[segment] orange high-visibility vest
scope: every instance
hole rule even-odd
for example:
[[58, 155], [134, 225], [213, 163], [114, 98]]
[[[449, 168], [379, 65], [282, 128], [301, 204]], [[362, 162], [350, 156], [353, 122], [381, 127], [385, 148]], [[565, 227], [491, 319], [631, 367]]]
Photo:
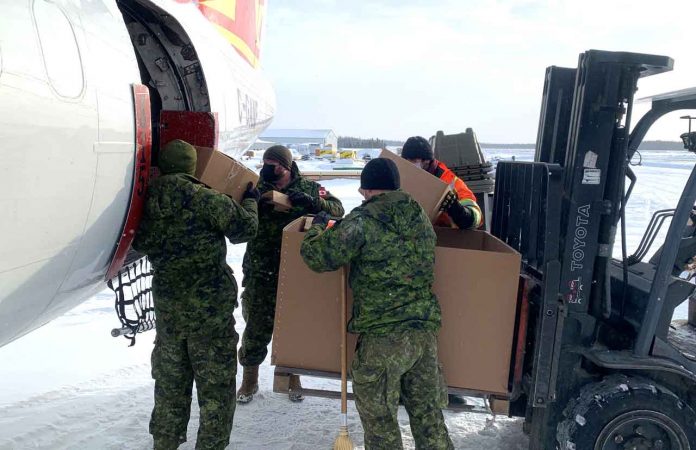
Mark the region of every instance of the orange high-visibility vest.
[[[483, 223], [483, 216], [476, 200], [476, 197], [463, 180], [459, 178], [444, 164], [437, 160], [433, 160], [428, 171], [450, 185], [450, 187], [457, 195], [459, 202], [464, 206], [470, 208], [474, 216], [474, 222], [471, 228], [474, 229], [479, 228]], [[442, 212], [436, 219], [435, 226], [456, 227], [449, 216], [446, 212]]]

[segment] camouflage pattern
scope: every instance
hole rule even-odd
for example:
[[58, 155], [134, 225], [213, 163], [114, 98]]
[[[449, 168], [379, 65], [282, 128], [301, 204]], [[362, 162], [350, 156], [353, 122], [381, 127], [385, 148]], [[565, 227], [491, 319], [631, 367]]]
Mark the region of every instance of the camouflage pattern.
[[395, 450], [403, 448], [397, 414], [401, 398], [409, 416], [411, 430], [417, 449], [440, 450], [449, 450], [454, 448], [446, 427], [441, 409], [447, 405], [447, 392], [442, 371], [437, 359], [437, 341], [435, 332], [410, 329], [383, 335], [364, 334], [360, 336], [351, 372], [355, 402], [364, 430], [365, 450]]
[[441, 315], [439, 304], [431, 289], [434, 278], [434, 254], [436, 238], [432, 225], [420, 205], [403, 191], [391, 191], [376, 196], [365, 202], [331, 228], [323, 231], [321, 226], [315, 225], [307, 232], [301, 247], [302, 258], [312, 270], [319, 272], [335, 270], [350, 262], [349, 282], [353, 292], [354, 301], [352, 315], [347, 329], [354, 333], [384, 334], [407, 329], [438, 331], [440, 327]]
[[228, 445], [236, 403], [235, 397], [237, 364], [236, 355], [238, 337], [236, 333], [231, 336], [204, 338], [178, 338], [157, 336], [151, 360], [152, 364], [152, 375], [155, 380], [155, 403], [150, 424], [150, 432], [153, 436], [156, 450], [165, 450], [176, 449], [178, 445], [186, 441], [186, 433], [190, 412], [193, 382], [195, 379], [200, 412], [200, 424], [197, 436], [196, 449], [223, 449]]
[[313, 225], [307, 233], [300, 248], [303, 259], [311, 269], [319, 272], [335, 270], [350, 262], [349, 282], [353, 292], [354, 305], [348, 329], [360, 335], [351, 370], [356, 404], [365, 433], [365, 450], [402, 449], [402, 444], [397, 415], [400, 397], [409, 415], [411, 428], [418, 449], [453, 449], [441, 410], [447, 403], [446, 387], [438, 361], [436, 333], [440, 326], [440, 307], [432, 290], [436, 237], [431, 224], [423, 209], [407, 194], [401, 191], [390, 191], [373, 197], [354, 210], [343, 220], [326, 230], [320, 225]]
[[[267, 356], [267, 347], [272, 337], [275, 311], [276, 296], [283, 228], [294, 220], [308, 213], [304, 207], [294, 207], [286, 212], [275, 211], [272, 204], [264, 202], [262, 198], [259, 208], [259, 225], [257, 237], [248, 243], [243, 263], [244, 278], [242, 284], [245, 289], [242, 294], [242, 310], [246, 324], [239, 353], [240, 364], [246, 367], [259, 365]], [[343, 217], [344, 211], [341, 201], [326, 191], [317, 183], [302, 177], [294, 162], [291, 171], [292, 180], [285, 189], [278, 191], [288, 194], [295, 192], [303, 192], [315, 198], [320, 198], [321, 210], [335, 217]], [[272, 190], [279, 190], [271, 183], [261, 179], [257, 186], [262, 194]]]
[[241, 206], [229, 197], [207, 188], [191, 175], [173, 174], [158, 177], [150, 185], [143, 218], [133, 244], [133, 248], [147, 255], [154, 270], [153, 289], [158, 336], [167, 335], [178, 337], [217, 336], [231, 336], [234, 332], [233, 310], [236, 306], [237, 286], [231, 269], [226, 263], [226, 237], [233, 243], [245, 242], [255, 235], [258, 224], [256, 202], [251, 199], [244, 200]]
[[234, 310], [236, 306], [237, 286], [231, 269], [226, 263], [226, 237], [233, 243], [244, 242], [255, 235], [258, 224], [256, 202], [249, 198], [240, 205], [229, 197], [207, 188], [191, 175], [176, 173], [158, 177], [150, 185], [143, 218], [133, 244], [133, 248], [149, 256], [154, 273], [152, 288], [157, 324], [157, 334], [152, 356], [152, 375], [155, 380], [155, 403], [149, 428], [157, 449], [176, 448], [186, 437], [193, 380], [196, 381], [200, 410], [200, 426], [196, 449], [223, 449], [228, 443], [235, 405], [236, 346], [238, 337], [234, 329]]

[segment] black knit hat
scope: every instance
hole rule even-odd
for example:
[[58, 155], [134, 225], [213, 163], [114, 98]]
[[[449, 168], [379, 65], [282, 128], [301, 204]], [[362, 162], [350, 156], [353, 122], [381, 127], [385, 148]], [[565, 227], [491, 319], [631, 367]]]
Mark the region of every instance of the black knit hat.
[[405, 159], [412, 159], [433, 160], [434, 158], [432, 147], [426, 139], [420, 136], [414, 136], [407, 139], [403, 146], [401, 156]]
[[396, 164], [391, 160], [384, 158], [375, 158], [368, 162], [363, 169], [361, 175], [361, 188], [367, 190], [395, 190], [400, 188], [400, 176]]
[[279, 162], [282, 166], [289, 170], [291, 170], [293, 160], [292, 158], [292, 154], [288, 148], [282, 145], [275, 145], [270, 147], [265, 151], [263, 155], [263, 159], [267, 159], [272, 160]]

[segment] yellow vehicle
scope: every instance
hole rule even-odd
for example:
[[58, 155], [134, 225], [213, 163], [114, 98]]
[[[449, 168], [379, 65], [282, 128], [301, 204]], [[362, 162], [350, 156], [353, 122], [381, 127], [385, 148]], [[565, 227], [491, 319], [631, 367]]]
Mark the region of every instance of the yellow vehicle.
[[342, 159], [353, 159], [353, 160], [357, 159], [357, 152], [354, 150], [341, 150], [339, 153], [339, 158]]
[[336, 150], [331, 147], [327, 147], [329, 148], [317, 148], [315, 151], [315, 155], [318, 157], [336, 157]]

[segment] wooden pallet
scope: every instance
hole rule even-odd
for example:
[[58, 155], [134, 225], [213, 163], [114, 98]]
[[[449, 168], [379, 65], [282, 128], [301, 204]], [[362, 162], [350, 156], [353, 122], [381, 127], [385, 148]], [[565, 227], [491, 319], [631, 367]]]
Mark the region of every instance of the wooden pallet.
[[[509, 415], [509, 400], [495, 397], [485, 393], [454, 388], [449, 387], [449, 394], [461, 397], [476, 397], [485, 399], [486, 406], [475, 405], [462, 402], [450, 403], [446, 409], [454, 411], [465, 412], [472, 412], [497, 415], [495, 414]], [[276, 366], [274, 374], [273, 392], [287, 394], [289, 389], [289, 379], [291, 375], [296, 375], [330, 379], [340, 379], [340, 374], [313, 370], [309, 370]], [[335, 399], [340, 399], [341, 395], [340, 391], [307, 388], [303, 387], [300, 391], [302, 395], [307, 396]], [[354, 400], [354, 396], [350, 391], [347, 396], [348, 400]]]

